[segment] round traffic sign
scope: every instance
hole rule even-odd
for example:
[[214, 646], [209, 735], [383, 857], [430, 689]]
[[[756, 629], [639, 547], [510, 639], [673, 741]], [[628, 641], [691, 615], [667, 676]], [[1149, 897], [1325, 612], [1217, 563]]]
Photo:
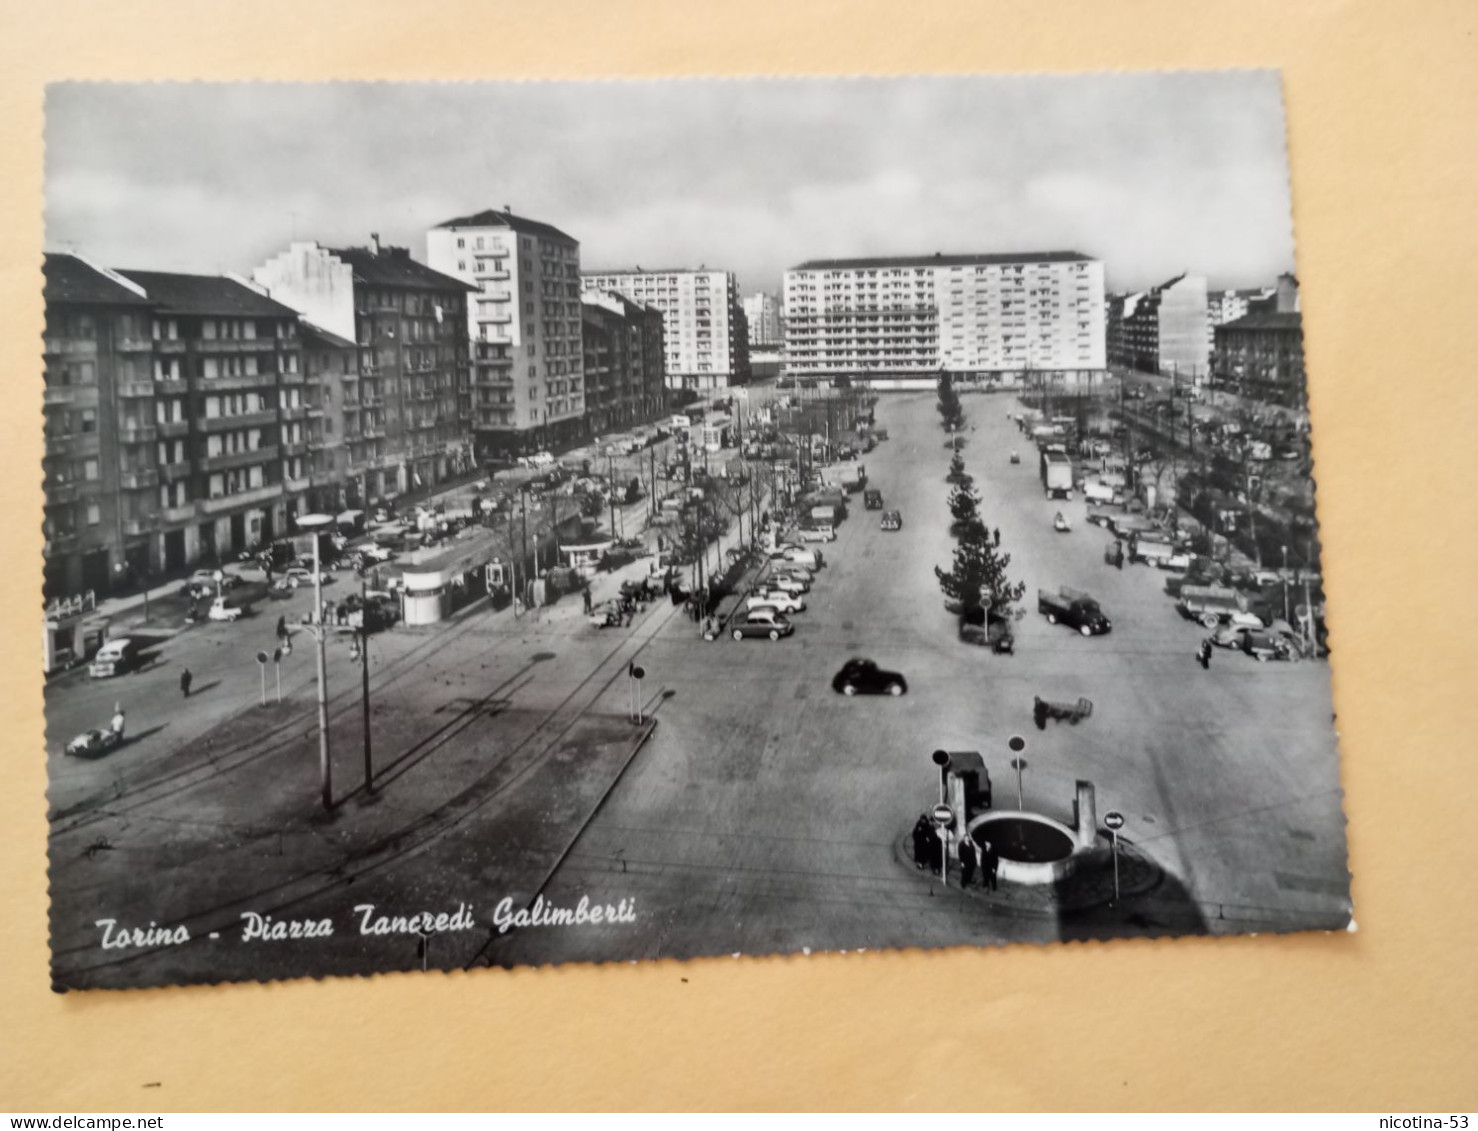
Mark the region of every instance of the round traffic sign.
[[1117, 830], [1123, 827], [1125, 823], [1125, 819], [1121, 812], [1114, 811], [1108, 811], [1104, 817], [1104, 825], [1111, 830]]
[[933, 807], [931, 813], [931, 817], [934, 823], [942, 827], [947, 826], [953, 823], [954, 817], [953, 811], [950, 806], [941, 803]]
[[933, 752], [931, 757], [934, 763], [942, 768], [950, 766], [951, 758], [947, 751], [940, 749]]
[[645, 670], [640, 666], [633, 663], [629, 667], [629, 674], [632, 679], [640, 681], [645, 677]]
[[219, 582], [224, 580], [224, 571], [220, 569], [216, 569], [213, 574], [213, 577], [215, 581]]
[[267, 653], [264, 651], [257, 651], [256, 656], [257, 661], [261, 664], [267, 663], [269, 658]]
[[1014, 735], [1008, 739], [1008, 748], [1012, 751], [1018, 753], [1022, 752], [1026, 747], [1026, 741], [1022, 736]]

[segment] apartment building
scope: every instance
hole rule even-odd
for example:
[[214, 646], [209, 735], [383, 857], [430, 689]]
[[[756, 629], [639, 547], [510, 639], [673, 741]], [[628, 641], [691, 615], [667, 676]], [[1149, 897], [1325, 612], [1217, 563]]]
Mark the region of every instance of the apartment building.
[[747, 383], [750, 379], [747, 321], [739, 297], [736, 276], [731, 272], [686, 269], [646, 270], [639, 268], [583, 272], [582, 284], [585, 291], [612, 291], [662, 312], [664, 323], [665, 372], [668, 388], [708, 391]]
[[[315, 327], [317, 362], [337, 371], [336, 389], [314, 391], [343, 414], [336, 443], [344, 445], [344, 502], [359, 507], [439, 483], [474, 467], [471, 437], [472, 410], [466, 318], [470, 285], [412, 260], [408, 249], [381, 245], [374, 235], [369, 246], [335, 249], [300, 241], [253, 271], [252, 278], [264, 293], [294, 309]], [[325, 445], [336, 422], [332, 416], [323, 431]], [[352, 343], [358, 361], [347, 357], [344, 343]]]
[[1099, 261], [1073, 251], [1019, 254], [980, 254], [808, 261], [785, 272], [783, 370], [788, 377], [868, 380], [937, 375], [942, 369], [965, 381], [1051, 370], [1069, 381], [1099, 373], [1106, 367], [1103, 266]]
[[159, 472], [156, 443], [152, 326], [154, 305], [139, 285], [77, 256], [48, 254], [45, 258], [44, 407], [44, 573], [46, 597], [63, 597], [89, 590], [104, 594], [116, 584], [120, 567], [131, 567], [141, 576], [150, 572], [157, 553], [151, 537], [157, 523]]
[[661, 415], [664, 409], [665, 370], [662, 312], [616, 293], [587, 291], [582, 296], [585, 386], [586, 390], [586, 422], [591, 435], [623, 429]]
[[1149, 290], [1128, 295], [1112, 304], [1113, 335], [1118, 353], [1113, 360], [1148, 373], [1177, 374], [1194, 379], [1204, 378], [1208, 372], [1210, 352], [1208, 330], [1208, 295], [1205, 277], [1181, 274]]
[[741, 304], [747, 320], [748, 340], [751, 349], [767, 350], [779, 347], [783, 341], [780, 299], [776, 295], [760, 292], [743, 297]]
[[473, 290], [463, 329], [472, 347], [471, 399], [472, 421], [480, 457], [523, 452], [574, 439], [585, 431], [584, 360], [579, 241], [549, 224], [515, 215], [505, 207], [444, 221], [427, 233], [427, 262], [437, 270], [463, 281]]
[[1253, 303], [1250, 311], [1239, 318], [1216, 327], [1212, 371], [1218, 380], [1250, 387], [1302, 389], [1306, 380], [1297, 279], [1286, 274], [1280, 277], [1276, 287]]
[[303, 506], [310, 481], [307, 470], [307, 407], [296, 312], [230, 277], [102, 268], [70, 254], [46, 256], [46, 584], [48, 596], [100, 593], [151, 575], [228, 557], [285, 530]]

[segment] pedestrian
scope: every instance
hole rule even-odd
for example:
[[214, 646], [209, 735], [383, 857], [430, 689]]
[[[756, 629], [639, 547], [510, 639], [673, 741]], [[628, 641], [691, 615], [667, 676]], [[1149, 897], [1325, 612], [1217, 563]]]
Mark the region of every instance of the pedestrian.
[[941, 876], [947, 884], [946, 851], [946, 840], [947, 834], [945, 828], [934, 828], [931, 843], [931, 869], [936, 876]]
[[1033, 718], [1037, 729], [1042, 730], [1046, 730], [1046, 725], [1049, 715], [1049, 709], [1047, 703], [1039, 697], [1034, 697]]
[[973, 838], [967, 834], [960, 839], [959, 852], [961, 867], [961, 889], [968, 889], [973, 881], [978, 861], [978, 853]]
[[913, 857], [917, 870], [922, 871], [928, 866], [933, 835], [933, 830], [927, 814], [921, 814], [912, 830]]
[[281, 615], [278, 620], [276, 627], [276, 634], [279, 640], [286, 640], [289, 635], [285, 615]]
[[999, 548], [1001, 541], [1001, 534], [998, 527], [993, 530], [993, 539], [995, 548]]
[[590, 615], [593, 610], [593, 600], [591, 591], [588, 587], [583, 590], [583, 602], [586, 615]]
[[1212, 644], [1210, 638], [1207, 638], [1202, 641], [1197, 654], [1198, 660], [1203, 669], [1209, 671], [1209, 664], [1212, 652]]
[[188, 699], [190, 695], [190, 691], [193, 677], [191, 672], [187, 667], [181, 673], [179, 681], [183, 699]]
[[117, 742], [121, 744], [124, 738], [125, 724], [125, 714], [120, 702], [115, 704], [115, 710], [110, 723], [111, 729], [115, 735]]
[[987, 887], [993, 892], [997, 890], [998, 878], [998, 872], [1000, 860], [999, 854], [992, 842], [986, 841], [982, 846], [982, 888]]

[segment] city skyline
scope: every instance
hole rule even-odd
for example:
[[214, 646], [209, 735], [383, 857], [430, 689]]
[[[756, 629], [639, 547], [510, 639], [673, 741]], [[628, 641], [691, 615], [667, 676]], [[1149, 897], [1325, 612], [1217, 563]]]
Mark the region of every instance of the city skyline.
[[1214, 288], [1264, 285], [1295, 266], [1280, 84], [1275, 71], [1190, 74], [803, 80], [433, 85], [199, 85], [183, 100], [177, 83], [132, 87], [61, 83], [48, 90], [47, 245], [113, 266], [208, 272], [245, 270], [294, 237], [333, 246], [366, 244], [372, 231], [424, 259], [427, 228], [470, 210], [502, 207], [558, 226], [580, 241], [582, 268], [678, 265], [735, 271], [743, 291], [780, 291], [782, 271], [812, 257], [1075, 250], [1104, 260], [1112, 291], [1147, 288], [1183, 271], [1205, 275]]

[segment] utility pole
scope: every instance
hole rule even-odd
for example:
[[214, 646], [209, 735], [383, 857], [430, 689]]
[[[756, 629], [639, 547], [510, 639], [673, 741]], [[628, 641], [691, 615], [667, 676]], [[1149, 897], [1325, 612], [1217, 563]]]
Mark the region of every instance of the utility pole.
[[372, 738], [370, 716], [370, 693], [368, 663], [369, 610], [367, 595], [367, 581], [361, 574], [361, 623], [359, 632], [362, 700], [363, 751], [366, 792], [374, 793], [372, 754]]
[[[527, 488], [520, 487], [522, 526], [522, 540], [523, 552], [522, 561], [524, 565], [525, 579], [525, 589], [528, 588], [527, 568], [528, 556], [528, 528], [527, 524], [528, 510]], [[537, 543], [536, 541], [535, 554], [535, 571], [537, 576]], [[520, 602], [524, 601], [524, 597], [519, 597]]]
[[610, 511], [611, 534], [614, 539], [616, 535], [616, 522], [615, 483], [613, 457], [608, 452], [608, 492]]

